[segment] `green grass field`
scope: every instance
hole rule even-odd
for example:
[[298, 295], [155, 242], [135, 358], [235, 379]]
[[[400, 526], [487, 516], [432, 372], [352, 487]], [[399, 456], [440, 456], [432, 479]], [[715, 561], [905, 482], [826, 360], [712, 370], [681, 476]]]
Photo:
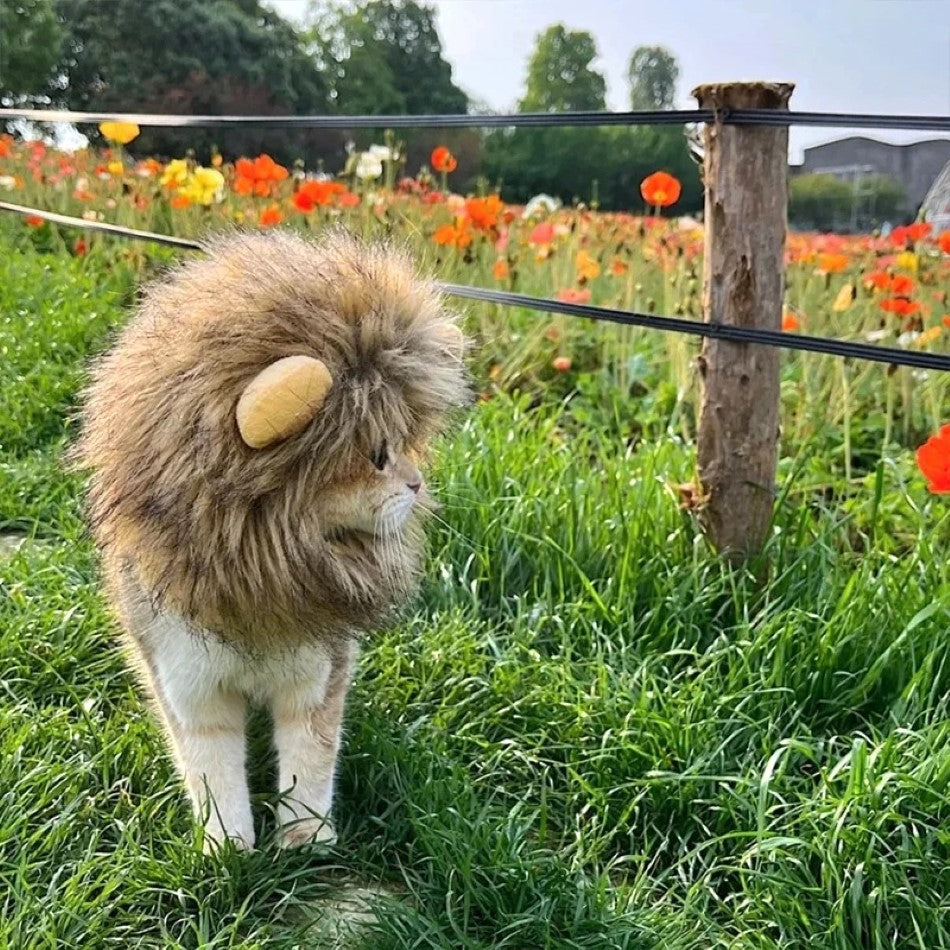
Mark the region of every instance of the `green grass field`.
[[[768, 585], [721, 566], [678, 501], [674, 485], [692, 479], [693, 452], [665, 422], [648, 380], [633, 398], [595, 375], [557, 381], [546, 398], [499, 395], [477, 407], [441, 447], [434, 478], [443, 502], [422, 594], [400, 623], [368, 644], [350, 700], [338, 796], [339, 842], [332, 851], [204, 855], [161, 738], [120, 659], [82, 522], [80, 481], [60, 467], [86, 357], [104, 346], [134, 295], [136, 274], [104, 250], [76, 259], [0, 242], [0, 532], [0, 948], [530, 948], [950, 948], [950, 669], [948, 647], [950, 506], [928, 495], [907, 451], [896, 449], [844, 486], [827, 428], [814, 444], [785, 447]], [[258, 728], [257, 804], [265, 835], [271, 826], [265, 732]], [[340, 925], [340, 901], [372, 894], [358, 919]], [[787, 359], [787, 380], [823, 357]], [[643, 348], [648, 365], [666, 352], [661, 341]]]

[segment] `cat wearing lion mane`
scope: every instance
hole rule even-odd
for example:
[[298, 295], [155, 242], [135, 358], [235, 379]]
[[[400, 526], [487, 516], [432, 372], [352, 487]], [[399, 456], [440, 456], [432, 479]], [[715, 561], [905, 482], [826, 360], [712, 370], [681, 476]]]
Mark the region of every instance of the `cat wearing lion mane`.
[[340, 231], [315, 241], [282, 232], [214, 237], [202, 258], [189, 261], [145, 289], [135, 313], [112, 347], [92, 368], [74, 460], [88, 472], [89, 519], [101, 559], [107, 595], [117, 614], [129, 656], [153, 701], [196, 814], [203, 820], [206, 851], [229, 839], [240, 849], [255, 846], [246, 765], [245, 713], [248, 702], [269, 707], [278, 762], [280, 843], [286, 847], [335, 836], [329, 820], [345, 699], [356, 662], [360, 635], [378, 628], [414, 590], [422, 565], [424, 516], [433, 505], [419, 470], [431, 441], [445, 426], [453, 408], [469, 403], [461, 332], [433, 286], [419, 277], [407, 256], [387, 245], [367, 245]]

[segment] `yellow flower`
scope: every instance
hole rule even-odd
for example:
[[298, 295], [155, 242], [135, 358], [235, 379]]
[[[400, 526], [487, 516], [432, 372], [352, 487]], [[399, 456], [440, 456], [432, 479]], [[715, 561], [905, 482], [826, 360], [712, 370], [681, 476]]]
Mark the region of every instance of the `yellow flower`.
[[102, 134], [108, 141], [121, 145], [125, 145], [134, 140], [140, 133], [140, 129], [137, 124], [129, 122], [104, 122], [99, 125], [99, 129]]
[[905, 251], [896, 255], [896, 265], [912, 272], [916, 272], [918, 267], [918, 259], [916, 254], [911, 251]]
[[187, 162], [183, 159], [176, 159], [169, 162], [164, 171], [160, 180], [162, 186], [167, 187], [174, 185], [179, 186], [185, 183], [188, 177], [189, 171]]
[[184, 187], [179, 187], [179, 193], [190, 198], [195, 204], [210, 205], [221, 196], [225, 182], [224, 176], [215, 169], [211, 168], [197, 167]]
[[940, 337], [942, 331], [942, 327], [938, 325], [930, 328], [922, 332], [916, 341], [916, 345], [920, 347], [924, 347]]
[[832, 306], [832, 311], [838, 313], [847, 311], [851, 305], [855, 296], [853, 284], [845, 283], [840, 289]]
[[120, 176], [123, 174], [124, 168], [122, 161], [111, 161], [106, 166], [109, 173], [115, 176]]

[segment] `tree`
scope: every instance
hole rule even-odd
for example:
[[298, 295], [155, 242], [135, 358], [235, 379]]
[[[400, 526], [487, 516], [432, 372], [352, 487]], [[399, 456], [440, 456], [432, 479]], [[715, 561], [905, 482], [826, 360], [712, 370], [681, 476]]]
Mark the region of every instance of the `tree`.
[[59, 55], [61, 42], [60, 27], [53, 9], [52, 0], [0, 0], [0, 99], [9, 104], [21, 105], [45, 100], [49, 93]]
[[674, 108], [679, 69], [676, 59], [666, 48], [658, 46], [640, 46], [633, 51], [628, 68], [628, 80], [630, 84], [630, 99], [631, 109], [648, 111], [667, 110]]
[[526, 92], [518, 106], [521, 111], [532, 112], [605, 110], [605, 79], [590, 65], [597, 55], [594, 37], [587, 31], [567, 31], [562, 24], [556, 24], [538, 36], [536, 48], [529, 62]]
[[[639, 127], [560, 128], [500, 130], [487, 136], [484, 163], [486, 175], [501, 186], [505, 199], [522, 203], [537, 193], [547, 193], [567, 202], [592, 200], [595, 187], [601, 208], [644, 210], [638, 186], [644, 177], [660, 168], [678, 177], [684, 189], [675, 211], [683, 214], [701, 209], [704, 196], [696, 164], [691, 161], [684, 135], [680, 129]], [[590, 66], [598, 53], [590, 33], [567, 32], [563, 26], [554, 26], [538, 37], [537, 47], [529, 63], [526, 91], [519, 105], [525, 111], [564, 111], [605, 109], [604, 78]]]
[[800, 174], [791, 179], [789, 193], [789, 219], [797, 227], [824, 230], [865, 230], [877, 226], [885, 220], [894, 221], [907, 212], [906, 191], [902, 183], [888, 176], [874, 175], [847, 182], [830, 174]]
[[308, 14], [310, 26], [307, 34], [311, 50], [330, 77], [331, 96], [337, 111], [347, 114], [465, 114], [469, 97], [453, 83], [451, 65], [444, 59], [433, 8], [412, 0], [370, 0], [362, 3], [337, 4], [323, 3], [312, 4]]
[[[62, 70], [66, 83], [65, 98], [70, 108], [104, 111], [178, 112], [196, 114], [289, 114], [327, 111], [328, 86], [316, 65], [307, 55], [293, 27], [257, 0], [111, 0], [53, 0], [64, 35]], [[132, 147], [139, 151], [181, 155], [188, 146], [204, 154], [215, 144], [230, 154], [267, 151], [289, 161], [302, 149], [305, 135], [242, 127], [233, 131], [185, 129], [146, 130]]]

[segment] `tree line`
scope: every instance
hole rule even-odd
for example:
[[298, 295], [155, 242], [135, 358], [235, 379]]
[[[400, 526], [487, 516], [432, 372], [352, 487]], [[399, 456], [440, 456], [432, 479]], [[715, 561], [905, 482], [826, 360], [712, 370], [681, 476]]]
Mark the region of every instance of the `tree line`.
[[[8, 0], [0, 4], [0, 98], [5, 104], [96, 111], [173, 112], [191, 114], [456, 114], [488, 112], [455, 83], [438, 35], [434, 9], [416, 0], [312, 0], [302, 26], [295, 26], [258, 0]], [[406, 174], [415, 176], [436, 144], [447, 144], [459, 160], [454, 189], [499, 188], [507, 201], [522, 201], [537, 193], [612, 209], [642, 209], [638, 182], [653, 170], [664, 169], [683, 181], [679, 211], [699, 210], [703, 192], [681, 128], [560, 128], [553, 129], [429, 130], [401, 133]], [[203, 161], [215, 150], [229, 158], [266, 152], [287, 164], [303, 159], [308, 169], [335, 173], [343, 168], [349, 152], [382, 140], [383, 130], [163, 129], [146, 129], [131, 147], [134, 153], [168, 158], [192, 152]], [[592, 34], [553, 24], [537, 38], [518, 107], [522, 111], [605, 110], [605, 79], [594, 65], [598, 53]], [[632, 52], [628, 75], [631, 109], [673, 108], [679, 71], [674, 55], [659, 47], [642, 47]]]

